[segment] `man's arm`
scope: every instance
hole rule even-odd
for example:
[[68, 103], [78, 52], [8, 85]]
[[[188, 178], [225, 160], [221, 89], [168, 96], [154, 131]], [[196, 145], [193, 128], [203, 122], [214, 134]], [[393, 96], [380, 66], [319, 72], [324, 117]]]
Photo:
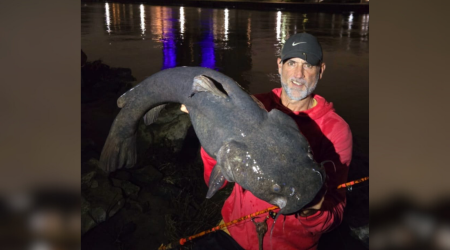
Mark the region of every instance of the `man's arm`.
[[324, 148], [324, 158], [332, 161], [334, 165], [331, 162], [325, 163], [325, 168], [327, 173], [326, 192], [320, 202], [313, 206], [308, 208], [305, 213], [301, 214], [300, 220], [305, 227], [311, 232], [315, 233], [328, 231], [333, 229], [339, 225], [342, 221], [343, 217], [344, 208], [346, 204], [345, 189], [337, 189], [337, 185], [347, 182], [348, 166], [350, 165], [352, 154], [352, 135], [348, 125], [344, 122], [345, 126], [340, 126], [339, 131], [333, 131], [328, 138], [332, 144], [329, 148]]

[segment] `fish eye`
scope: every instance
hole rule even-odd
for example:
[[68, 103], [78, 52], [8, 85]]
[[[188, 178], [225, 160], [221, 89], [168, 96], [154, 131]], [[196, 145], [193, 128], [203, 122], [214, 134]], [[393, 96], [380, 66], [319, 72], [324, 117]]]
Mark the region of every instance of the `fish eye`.
[[274, 184], [272, 187], [273, 191], [278, 193], [279, 192], [281, 191], [281, 187], [277, 184]]

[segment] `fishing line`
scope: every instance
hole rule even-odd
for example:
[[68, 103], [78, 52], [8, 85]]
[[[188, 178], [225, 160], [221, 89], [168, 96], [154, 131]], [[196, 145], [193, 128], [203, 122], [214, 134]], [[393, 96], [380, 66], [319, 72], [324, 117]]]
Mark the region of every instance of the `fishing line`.
[[[258, 215], [265, 213], [270, 212], [274, 214], [272, 210], [279, 209], [278, 205], [250, 214], [245, 216], [220, 225], [186, 238], [182, 238], [177, 242], [170, 243], [167, 245], [162, 244], [157, 250], [169, 250], [183, 245], [187, 242], [204, 235], [221, 229], [238, 223], [245, 220], [250, 219]], [[359, 183], [369, 180], [369, 176], [341, 184], [336, 188], [338, 189], [352, 186]], [[272, 234], [276, 220], [280, 214], [278, 212], [275, 217], [271, 228], [270, 237], [270, 244], [272, 249]], [[286, 215], [285, 218], [286, 220]]]

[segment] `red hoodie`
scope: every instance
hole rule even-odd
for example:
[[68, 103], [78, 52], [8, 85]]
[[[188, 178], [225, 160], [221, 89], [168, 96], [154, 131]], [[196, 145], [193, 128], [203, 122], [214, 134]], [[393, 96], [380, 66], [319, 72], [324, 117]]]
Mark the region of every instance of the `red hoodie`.
[[[271, 238], [270, 233], [274, 220], [270, 218], [267, 222], [269, 230], [264, 237], [264, 249], [280, 250], [285, 249], [316, 249], [321, 234], [334, 228], [341, 223], [345, 204], [345, 189], [336, 190], [336, 186], [347, 181], [348, 168], [352, 155], [352, 135], [348, 124], [338, 115], [334, 111], [332, 103], [328, 103], [324, 98], [318, 95], [312, 95], [317, 102], [314, 107], [306, 111], [294, 112], [281, 105], [281, 88], [277, 88], [268, 93], [255, 95], [256, 98], [262, 102], [267, 110], [278, 109], [292, 117], [296, 122], [301, 132], [307, 139], [312, 149], [314, 158], [319, 163], [329, 159], [335, 163], [324, 163], [327, 175], [327, 192], [321, 210], [307, 217], [292, 215], [286, 216], [280, 215], [275, 224]], [[222, 209], [223, 220], [227, 222], [273, 206], [266, 202], [259, 199], [236, 183], [230, 197], [226, 200]], [[249, 219], [227, 228], [231, 235], [244, 249], [259, 249], [255, 225]], [[216, 163], [202, 148], [201, 155], [204, 165], [204, 177], [207, 184], [212, 170]], [[262, 214], [256, 222], [261, 221], [266, 214]]]

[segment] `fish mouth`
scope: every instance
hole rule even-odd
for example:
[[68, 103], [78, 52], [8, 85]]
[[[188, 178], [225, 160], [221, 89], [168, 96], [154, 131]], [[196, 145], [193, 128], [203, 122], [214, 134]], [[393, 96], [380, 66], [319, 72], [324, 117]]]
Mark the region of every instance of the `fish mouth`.
[[274, 199], [270, 202], [273, 204], [277, 205], [280, 209], [279, 213], [280, 212], [283, 211], [283, 210], [286, 206], [287, 205], [287, 201], [286, 198], [282, 197], [278, 197]]

